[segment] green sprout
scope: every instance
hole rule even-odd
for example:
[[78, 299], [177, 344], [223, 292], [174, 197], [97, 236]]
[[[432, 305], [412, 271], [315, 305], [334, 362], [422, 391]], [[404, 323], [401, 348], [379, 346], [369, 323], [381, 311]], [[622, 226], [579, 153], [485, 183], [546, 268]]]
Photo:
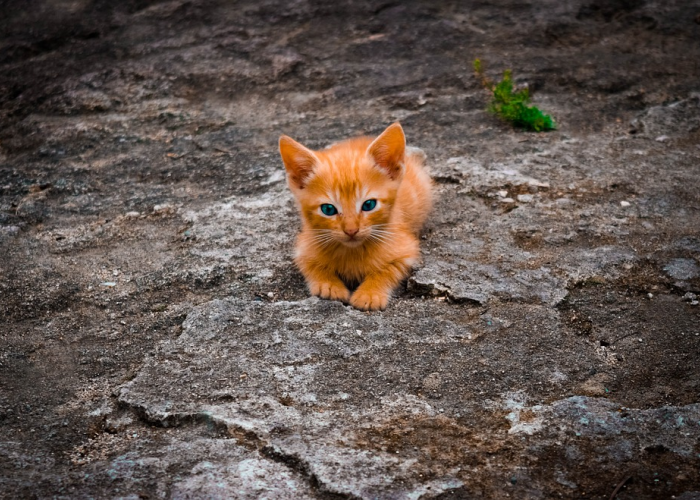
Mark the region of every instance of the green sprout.
[[527, 88], [514, 91], [511, 70], [504, 70], [502, 81], [495, 83], [487, 78], [480, 59], [476, 59], [473, 64], [476, 73], [485, 88], [492, 92], [493, 97], [488, 107], [488, 111], [496, 115], [515, 126], [538, 132], [555, 129], [555, 124], [551, 116], [545, 114], [535, 106], [529, 106], [530, 96]]

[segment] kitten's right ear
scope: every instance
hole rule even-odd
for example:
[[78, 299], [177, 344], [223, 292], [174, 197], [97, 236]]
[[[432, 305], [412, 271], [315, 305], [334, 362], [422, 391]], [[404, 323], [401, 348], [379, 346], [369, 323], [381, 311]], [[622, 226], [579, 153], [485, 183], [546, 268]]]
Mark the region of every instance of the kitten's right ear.
[[378, 137], [369, 145], [368, 152], [377, 166], [381, 168], [391, 179], [395, 180], [403, 175], [405, 152], [406, 145], [404, 132], [400, 124], [396, 122], [391, 125]]
[[282, 135], [279, 140], [279, 148], [282, 159], [289, 176], [289, 181], [292, 186], [297, 189], [304, 189], [318, 161], [314, 153], [302, 145], [285, 135]]

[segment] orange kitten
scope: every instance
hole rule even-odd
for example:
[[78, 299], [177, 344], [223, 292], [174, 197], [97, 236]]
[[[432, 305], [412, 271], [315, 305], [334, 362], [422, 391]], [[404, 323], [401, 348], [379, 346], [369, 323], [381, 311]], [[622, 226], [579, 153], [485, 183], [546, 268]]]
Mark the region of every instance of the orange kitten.
[[[288, 183], [298, 203], [302, 218], [302, 229], [296, 244], [295, 262], [305, 277], [311, 293], [322, 298], [344, 301], [361, 310], [385, 309], [392, 291], [408, 273], [419, 257], [419, 242], [417, 236], [431, 208], [432, 188], [430, 177], [423, 168], [423, 154], [407, 154], [403, 129], [395, 122], [375, 139], [363, 137], [343, 141], [321, 151], [312, 151], [286, 136], [280, 138], [280, 151], [288, 176]], [[352, 294], [347, 286], [352, 284], [358, 285]]]

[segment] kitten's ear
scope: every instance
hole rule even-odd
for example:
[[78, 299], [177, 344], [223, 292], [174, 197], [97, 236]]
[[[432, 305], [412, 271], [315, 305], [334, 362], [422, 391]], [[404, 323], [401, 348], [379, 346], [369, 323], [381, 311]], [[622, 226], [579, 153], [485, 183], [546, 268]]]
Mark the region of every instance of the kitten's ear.
[[368, 149], [368, 153], [373, 159], [376, 165], [386, 172], [391, 179], [395, 180], [401, 177], [403, 173], [405, 150], [406, 146], [404, 133], [400, 124], [397, 122], [388, 127], [384, 132], [371, 143]]
[[316, 165], [318, 160], [312, 151], [285, 135], [282, 135], [279, 140], [279, 148], [282, 159], [289, 176], [289, 181], [292, 187], [303, 190]]

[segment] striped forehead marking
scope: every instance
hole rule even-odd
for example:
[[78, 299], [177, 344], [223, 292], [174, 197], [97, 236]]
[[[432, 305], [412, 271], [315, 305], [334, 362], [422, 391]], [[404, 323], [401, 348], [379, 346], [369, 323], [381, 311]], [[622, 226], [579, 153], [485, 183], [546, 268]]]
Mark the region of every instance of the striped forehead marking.
[[369, 193], [369, 188], [365, 187], [365, 189], [364, 187], [360, 193], [360, 191], [359, 186], [357, 191], [356, 208], [358, 214], [362, 211], [362, 206], [366, 200], [370, 198]]

